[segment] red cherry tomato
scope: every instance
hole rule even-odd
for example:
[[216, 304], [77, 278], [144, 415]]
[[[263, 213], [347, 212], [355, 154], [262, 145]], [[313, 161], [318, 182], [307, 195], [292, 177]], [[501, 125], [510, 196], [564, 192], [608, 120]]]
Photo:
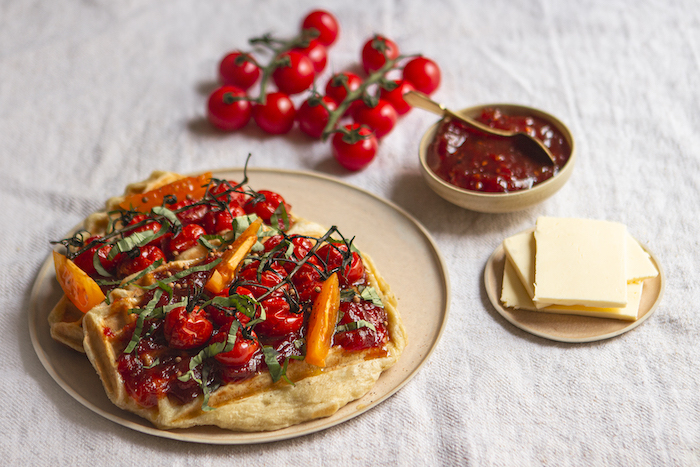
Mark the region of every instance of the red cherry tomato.
[[272, 134], [284, 134], [290, 131], [294, 123], [296, 114], [296, 110], [293, 103], [286, 93], [278, 92], [274, 92], [266, 95], [266, 102], [263, 104], [256, 104], [253, 109], [253, 117], [257, 125], [266, 132]]
[[338, 271], [340, 283], [344, 286], [357, 284], [364, 279], [364, 266], [360, 255], [354, 251], [350, 253], [351, 257], [345, 268], [341, 271], [344, 255], [347, 255], [348, 249], [346, 245], [335, 245], [325, 244], [318, 249], [316, 253], [321, 262], [326, 265], [328, 272], [336, 270]]
[[319, 269], [323, 271], [323, 268], [317, 264], [319, 262], [314, 258], [312, 258], [305, 263], [304, 263], [296, 273], [292, 277], [292, 282], [298, 293], [299, 299], [302, 301], [312, 301], [320, 292], [322, 283]]
[[316, 74], [321, 73], [325, 69], [327, 62], [327, 51], [326, 46], [316, 39], [311, 39], [307, 47], [292, 49], [299, 52], [309, 58], [313, 65], [314, 70]]
[[260, 76], [260, 68], [254, 62], [252, 58], [249, 54], [242, 53], [238, 51], [234, 51], [225, 56], [221, 61], [219, 65], [219, 74], [221, 81], [224, 85], [229, 85], [234, 86], [242, 90], [247, 90], [256, 83]]
[[[111, 250], [112, 246], [108, 244], [100, 243], [96, 243], [90, 248], [74, 258], [73, 261], [76, 265], [91, 277], [102, 277], [96, 270], [93, 262], [95, 253], [97, 253], [100, 262], [104, 269], [111, 273], [112, 273], [116, 264], [116, 260], [109, 260], [108, 256]], [[102, 237], [97, 236], [93, 236], [84, 241], [86, 246]]]
[[362, 63], [364, 71], [368, 74], [381, 68], [389, 60], [395, 60], [399, 55], [399, 51], [398, 47], [392, 40], [380, 35], [375, 35], [372, 39], [368, 40], [363, 47], [362, 52]]
[[213, 92], [210, 96], [208, 102], [208, 110], [207, 117], [211, 124], [220, 129], [227, 131], [232, 131], [241, 128], [247, 124], [251, 116], [251, 105], [250, 101], [240, 98], [245, 98], [245, 92], [233, 86], [222, 86]]
[[244, 207], [246, 214], [255, 214], [262, 219], [265, 223], [269, 224], [272, 216], [278, 208], [280, 204], [284, 204], [286, 211], [290, 212], [291, 206], [287, 204], [282, 196], [274, 192], [266, 190], [261, 190], [257, 193], [263, 197], [259, 200], [254, 198], [249, 200]]
[[308, 14], [302, 22], [302, 29], [316, 29], [320, 34], [316, 37], [323, 45], [328, 46], [335, 42], [337, 38], [339, 30], [338, 20], [329, 12], [322, 10], [315, 10]]
[[280, 55], [280, 58], [287, 59], [290, 63], [277, 67], [272, 75], [274, 81], [279, 91], [289, 95], [293, 95], [304, 91], [312, 86], [315, 74], [314, 65], [310, 58], [299, 51], [291, 50]]
[[300, 130], [313, 138], [320, 139], [329, 119], [329, 111], [334, 111], [337, 107], [335, 101], [328, 96], [324, 96], [320, 99], [313, 97], [308, 99], [302, 104], [297, 112], [297, 119]]
[[413, 84], [405, 80], [394, 81], [398, 85], [390, 91], [382, 88], [380, 96], [382, 100], [389, 102], [396, 111], [398, 115], [403, 115], [410, 111], [412, 108], [409, 104], [405, 102], [403, 95], [408, 92], [414, 90]]
[[346, 97], [348, 93], [358, 89], [362, 83], [362, 78], [351, 72], [343, 72], [333, 75], [326, 84], [325, 91], [326, 95], [336, 102], [337, 105], [340, 105]]
[[356, 171], [361, 169], [368, 165], [374, 158], [378, 147], [378, 143], [375, 135], [366, 127], [361, 127], [357, 123], [350, 125], [346, 125], [345, 129], [349, 131], [354, 131], [360, 139], [353, 141], [352, 138], [340, 132], [335, 134], [332, 140], [333, 154], [337, 161], [344, 167], [350, 170]]
[[233, 218], [241, 216], [246, 214], [244, 210], [241, 206], [231, 206], [230, 210], [209, 211], [204, 217], [201, 223], [208, 234], [216, 234], [232, 230], [232, 224]]
[[189, 313], [184, 306], [173, 309], [165, 316], [163, 329], [165, 337], [171, 347], [178, 349], [190, 349], [199, 347], [207, 343], [213, 332], [213, 323], [207, 319], [205, 311], [196, 306]]
[[176, 257], [187, 250], [198, 245], [198, 237], [207, 233], [203, 227], [198, 224], [190, 224], [185, 226], [179, 234], [169, 239], [167, 243], [167, 250], [170, 257]]
[[[236, 334], [236, 340], [233, 347], [230, 351], [217, 354], [213, 357], [221, 363], [228, 366], [242, 366], [248, 363], [256, 352], [261, 348], [254, 331], [250, 339], [246, 338], [242, 335], [241, 328], [239, 327]], [[213, 343], [218, 342], [222, 342], [226, 340], [231, 326], [231, 322], [221, 328], [211, 339]]]
[[261, 336], [274, 337], [281, 337], [297, 331], [302, 327], [304, 319], [303, 313], [295, 313], [291, 312], [289, 304], [284, 296], [273, 296], [262, 301], [262, 305], [265, 309], [266, 317], [265, 321], [258, 323], [255, 327], [256, 332]]
[[129, 255], [133, 252], [118, 254], [119, 260], [117, 268], [118, 272], [121, 276], [127, 276], [143, 270], [155, 262], [159, 260], [165, 259], [165, 256], [160, 248], [149, 245], [140, 247], [136, 257], [133, 258]]
[[380, 99], [375, 107], [369, 107], [364, 101], [354, 109], [353, 118], [355, 122], [362, 125], [366, 125], [372, 129], [378, 139], [382, 138], [393, 129], [398, 119], [398, 114], [391, 104], [386, 101]]
[[[187, 225], [201, 222], [203, 218], [209, 210], [208, 206], [204, 204], [195, 204], [194, 200], [184, 199], [168, 207], [173, 211], [180, 211], [175, 214], [183, 225]], [[192, 207], [187, 208], [188, 206]]]
[[[278, 251], [275, 256], [287, 272], [291, 272], [296, 267], [296, 263], [305, 257], [313, 247], [314, 243], [310, 239], [299, 236], [290, 236], [289, 238], [293, 246], [293, 252], [289, 258], [285, 257], [286, 251], [286, 247]], [[282, 242], [284, 238], [282, 235], [276, 235], [267, 239], [264, 245], [266, 251], [270, 252]]]
[[362, 327], [352, 331], [348, 331], [339, 333], [334, 336], [334, 345], [341, 345], [344, 349], [355, 351], [375, 347], [380, 347], [387, 343], [388, 337], [388, 333], [384, 323], [387, 318], [386, 313], [383, 308], [377, 306], [370, 302], [364, 302], [356, 303], [352, 301], [341, 302], [340, 309], [342, 313], [342, 317], [339, 324], [346, 325], [352, 322], [366, 321], [374, 325], [375, 331], [368, 327]]
[[[161, 224], [153, 220], [147, 215], [143, 214], [140, 214], [133, 217], [127, 226], [133, 226], [140, 223], [144, 223], [141, 226], [133, 228], [134, 229], [128, 231], [125, 235], [130, 235], [137, 232], [141, 232], [152, 231], [155, 235], [161, 228]], [[163, 238], [157, 238], [148, 244], [150, 244], [158, 247], [162, 239]]]
[[260, 280], [258, 280], [258, 273], [259, 261], [254, 261], [241, 269], [237, 279], [245, 283], [241, 285], [250, 291], [255, 298], [258, 298], [269, 291], [269, 289], [279, 284], [285, 278], [287, 274], [283, 267], [277, 263], [273, 263], [270, 267], [270, 269], [266, 269], [260, 273]]
[[403, 78], [412, 84], [416, 90], [426, 94], [431, 94], [439, 87], [441, 79], [441, 73], [439, 68], [436, 63], [431, 60], [424, 57], [417, 57], [408, 62], [403, 69]]

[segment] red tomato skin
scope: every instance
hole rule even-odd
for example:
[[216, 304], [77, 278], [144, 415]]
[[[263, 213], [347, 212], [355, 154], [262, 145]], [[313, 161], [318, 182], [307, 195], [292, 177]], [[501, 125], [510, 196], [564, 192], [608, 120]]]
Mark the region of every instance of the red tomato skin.
[[148, 245], [139, 248], [139, 255], [135, 258], [131, 259], [127, 253], [122, 253], [118, 255], [120, 259], [117, 268], [119, 275], [123, 276], [127, 276], [143, 270], [155, 262], [155, 261], [165, 259], [165, 255], [161, 249], [157, 247]]
[[397, 85], [397, 87], [390, 91], [383, 89], [381, 91], [380, 98], [390, 103], [394, 108], [399, 116], [404, 115], [409, 112], [412, 108], [408, 103], [406, 103], [403, 97], [404, 94], [415, 89], [411, 83], [405, 80], [394, 81]]
[[343, 133], [336, 133], [332, 140], [333, 154], [337, 161], [344, 167], [349, 170], [356, 171], [360, 170], [367, 166], [375, 157], [378, 146], [377, 139], [371, 131], [365, 127], [360, 128], [359, 124], [346, 125], [346, 129], [352, 129], [359, 128], [360, 135], [367, 137], [353, 144], [343, 141]]
[[330, 13], [324, 10], [316, 10], [309, 13], [302, 22], [302, 29], [308, 29], [315, 28], [319, 33], [316, 39], [324, 45], [329, 46], [335, 42], [339, 33], [339, 27], [337, 19]]
[[[260, 350], [260, 345], [253, 332], [253, 339], [247, 339], [243, 337], [240, 326], [236, 334], [236, 341], [233, 347], [230, 351], [217, 354], [213, 357], [219, 362], [228, 366], [242, 366], [248, 363], [256, 352]], [[220, 328], [212, 337], [211, 343], [222, 342], [226, 339], [232, 323], [230, 323]]]
[[[330, 78], [325, 87], [325, 91], [326, 95], [335, 101], [336, 105], [340, 105], [347, 96], [348, 90], [351, 91], [357, 90], [363, 82], [361, 77], [354, 73], [350, 72], [342, 72], [336, 74]], [[345, 84], [337, 83], [338, 79], [336, 78], [342, 74], [347, 80]]]
[[362, 50], [362, 63], [365, 73], [370, 74], [379, 69], [386, 64], [387, 60], [395, 60], [399, 55], [399, 49], [395, 42], [381, 35], [376, 35], [365, 43]]
[[[113, 246], [105, 244], [98, 245], [96, 244], [73, 259], [74, 263], [87, 274], [92, 277], [101, 277], [94, 267], [93, 260], [95, 252], [98, 252], [99, 261], [106, 270], [111, 273], [114, 269], [116, 265], [116, 259], [110, 260], [109, 261], [108, 256]], [[85, 241], [85, 245], [86, 245], [100, 238], [99, 236], [92, 236]]]
[[375, 107], [369, 107], [364, 101], [354, 109], [353, 116], [354, 121], [359, 124], [363, 124], [368, 126], [374, 131], [376, 138], [381, 139], [393, 129], [398, 119], [398, 114], [391, 104], [386, 101], [380, 99]]
[[327, 124], [329, 119], [329, 111], [335, 110], [337, 106], [334, 100], [327, 96], [323, 96], [322, 100], [326, 107], [320, 103], [314, 106], [310, 105], [309, 100], [304, 101], [297, 112], [297, 119], [300, 130], [309, 136], [315, 139], [320, 139]]
[[258, 323], [255, 327], [256, 332], [261, 336], [274, 337], [281, 337], [297, 331], [302, 327], [304, 319], [303, 313], [295, 313], [291, 312], [289, 304], [283, 296], [274, 296], [263, 300], [262, 304], [265, 309], [266, 315], [265, 321]]
[[326, 46], [316, 39], [311, 39], [307, 47], [292, 49], [299, 52], [309, 58], [313, 65], [315, 74], [319, 74], [325, 69], [327, 62], [327, 51]]
[[441, 73], [439, 68], [435, 62], [425, 57], [416, 57], [410, 61], [404, 66], [403, 73], [403, 78], [412, 84], [416, 90], [428, 95], [433, 93], [439, 86], [441, 81]]
[[253, 117], [257, 125], [264, 131], [270, 134], [285, 134], [289, 132], [293, 126], [296, 115], [296, 110], [293, 103], [287, 94], [280, 92], [272, 92], [266, 96], [266, 100], [265, 104], [256, 104], [253, 108]]
[[314, 65], [310, 58], [299, 51], [295, 50], [291, 50], [282, 54], [279, 58], [289, 58], [290, 65], [283, 65], [275, 69], [272, 75], [274, 81], [279, 91], [289, 95], [293, 95], [302, 92], [312, 86], [315, 75]]
[[224, 131], [233, 131], [241, 128], [249, 122], [251, 117], [251, 105], [250, 101], [244, 100], [240, 100], [230, 103], [225, 102], [226, 96], [243, 97], [246, 95], [244, 91], [233, 86], [222, 86], [213, 92], [208, 99], [207, 112], [207, 118], [212, 125]]
[[185, 307], [179, 307], [169, 311], [164, 320], [164, 325], [163, 329], [166, 339], [171, 347], [178, 349], [191, 349], [199, 347], [207, 343], [213, 332], [213, 323], [207, 319], [206, 314], [202, 309], [196, 307], [189, 313]]
[[235, 51], [228, 54], [220, 61], [219, 68], [219, 76], [222, 84], [234, 86], [244, 91], [248, 90], [251, 87], [258, 81], [261, 73], [259, 67], [250, 61], [245, 61], [241, 64], [236, 64], [237, 58], [243, 56], [250, 57], [250, 55], [242, 53], [239, 51]]
[[269, 224], [272, 216], [280, 204], [284, 204], [286, 211], [290, 212], [291, 206], [285, 202], [284, 198], [280, 195], [278, 193], [266, 190], [259, 190], [258, 193], [264, 197], [264, 200], [258, 201], [250, 200], [244, 207], [246, 214], [255, 214], [262, 219], [265, 223]]
[[169, 238], [166, 250], [170, 257], [176, 257], [187, 250], [198, 245], [198, 237], [207, 233], [203, 227], [198, 224], [189, 224], [183, 228], [181, 232], [176, 236]]

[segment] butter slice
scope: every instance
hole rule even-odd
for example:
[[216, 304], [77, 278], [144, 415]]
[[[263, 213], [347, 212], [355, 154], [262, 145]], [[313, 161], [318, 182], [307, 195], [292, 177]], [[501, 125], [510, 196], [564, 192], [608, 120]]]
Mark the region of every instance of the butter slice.
[[651, 260], [650, 256], [632, 236], [628, 234], [627, 241], [627, 282], [638, 282], [658, 276], [658, 270]]
[[503, 247], [507, 258], [511, 263], [525, 288], [530, 298], [534, 297], [535, 267], [535, 240], [533, 232], [528, 231], [506, 238], [503, 242]]
[[578, 306], [605, 308], [624, 308], [627, 304], [626, 255], [626, 225], [616, 222], [587, 219], [539, 217], [534, 234], [536, 247], [535, 260], [535, 280], [533, 301], [538, 308], [551, 305]]
[[637, 319], [643, 286], [643, 282], [627, 283], [627, 303], [626, 307], [616, 308], [553, 305], [539, 309], [534, 304], [520, 279], [515, 267], [510, 261], [506, 259], [504, 270], [501, 300], [504, 305], [511, 308], [550, 313], [566, 314], [633, 321]]

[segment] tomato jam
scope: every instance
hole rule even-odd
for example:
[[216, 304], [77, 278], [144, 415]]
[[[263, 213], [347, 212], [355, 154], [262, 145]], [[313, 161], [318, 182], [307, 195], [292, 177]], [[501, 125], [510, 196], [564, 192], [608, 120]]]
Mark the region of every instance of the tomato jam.
[[485, 192], [511, 192], [530, 188], [554, 176], [569, 159], [571, 152], [570, 146], [559, 130], [549, 122], [537, 117], [525, 115], [507, 115], [497, 108], [486, 108], [476, 119], [496, 129], [525, 132], [539, 139], [550, 149], [556, 160], [555, 164], [541, 162], [527, 155], [523, 148], [517, 147], [510, 138], [489, 135], [470, 127], [458, 120], [446, 118], [441, 122], [435, 136], [427, 151], [427, 164], [436, 175], [451, 184], [464, 189]]

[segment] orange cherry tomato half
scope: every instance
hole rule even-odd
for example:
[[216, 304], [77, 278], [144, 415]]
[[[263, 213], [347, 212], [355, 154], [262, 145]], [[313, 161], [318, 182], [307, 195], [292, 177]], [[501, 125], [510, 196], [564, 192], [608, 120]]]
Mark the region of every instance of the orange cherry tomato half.
[[85, 313], [101, 302], [105, 300], [105, 296], [98, 284], [72, 261], [60, 253], [53, 251], [53, 257], [57, 279], [67, 298], [81, 311]]
[[330, 349], [340, 306], [340, 299], [339, 282], [337, 274], [333, 273], [321, 286], [321, 291], [314, 301], [308, 325], [307, 344], [307, 349], [305, 360], [309, 364], [321, 367], [325, 367], [325, 361]]
[[198, 176], [182, 178], [173, 182], [145, 193], [134, 194], [127, 196], [119, 205], [120, 208], [126, 210], [135, 209], [141, 212], [148, 212], [151, 208], [161, 205], [165, 196], [170, 195], [174, 195], [178, 201], [185, 200], [188, 196], [194, 199], [201, 199], [204, 195], [206, 191], [206, 187], [212, 177], [212, 172], [207, 172]]

